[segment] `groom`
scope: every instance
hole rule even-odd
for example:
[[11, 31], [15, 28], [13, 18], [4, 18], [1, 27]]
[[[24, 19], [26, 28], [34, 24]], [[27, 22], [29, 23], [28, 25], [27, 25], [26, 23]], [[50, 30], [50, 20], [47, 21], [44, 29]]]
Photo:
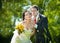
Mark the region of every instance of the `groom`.
[[[49, 40], [51, 40], [51, 38], [48, 28], [48, 22], [47, 18], [43, 15], [40, 14], [39, 11], [38, 7], [35, 5], [33, 5], [33, 7], [32, 5], [30, 9], [32, 13], [32, 16], [34, 16], [35, 21], [34, 19], [36, 26], [35, 25], [36, 29], [36, 42], [34, 43], [49, 43], [48, 39]], [[45, 34], [46, 36], [46, 41], [45, 38]]]

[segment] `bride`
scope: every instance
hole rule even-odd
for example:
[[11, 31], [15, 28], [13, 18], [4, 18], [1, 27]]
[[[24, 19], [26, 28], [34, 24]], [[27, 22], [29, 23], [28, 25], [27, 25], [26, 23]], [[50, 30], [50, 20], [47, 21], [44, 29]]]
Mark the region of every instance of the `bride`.
[[19, 33], [19, 29], [17, 28], [20, 26], [15, 27], [18, 29], [15, 29], [14, 34], [11, 40], [11, 43], [32, 43], [32, 41], [30, 39], [34, 34], [35, 33], [34, 24], [32, 20], [31, 19], [31, 13], [29, 11], [25, 11], [23, 14], [23, 21], [18, 24], [22, 24], [24, 27], [24, 31], [21, 33]]

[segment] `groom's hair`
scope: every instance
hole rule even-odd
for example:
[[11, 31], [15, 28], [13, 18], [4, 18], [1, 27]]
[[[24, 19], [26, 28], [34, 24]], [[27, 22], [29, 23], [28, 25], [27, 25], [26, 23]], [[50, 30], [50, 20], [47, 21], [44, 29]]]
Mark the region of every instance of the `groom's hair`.
[[32, 8], [36, 8], [38, 12], [39, 8], [37, 5], [33, 5]]

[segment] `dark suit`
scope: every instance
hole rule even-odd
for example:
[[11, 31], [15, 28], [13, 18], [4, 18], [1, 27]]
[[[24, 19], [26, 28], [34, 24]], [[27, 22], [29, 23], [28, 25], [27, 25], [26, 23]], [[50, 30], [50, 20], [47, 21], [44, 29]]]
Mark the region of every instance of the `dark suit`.
[[51, 38], [48, 28], [48, 21], [46, 17], [41, 15], [39, 15], [40, 20], [38, 20], [37, 24], [38, 26], [36, 30], [36, 43], [48, 43], [47, 39], [45, 42], [45, 39], [44, 32], [47, 37], [48, 40], [48, 38], [51, 39]]

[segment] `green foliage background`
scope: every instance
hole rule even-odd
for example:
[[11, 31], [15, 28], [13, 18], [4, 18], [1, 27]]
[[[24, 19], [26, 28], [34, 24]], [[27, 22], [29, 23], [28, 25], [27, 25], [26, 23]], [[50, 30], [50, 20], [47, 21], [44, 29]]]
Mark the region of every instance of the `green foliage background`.
[[[42, 13], [46, 16], [48, 17], [49, 30], [52, 37], [52, 43], [59, 43], [60, 41], [60, 0], [0, 0], [0, 6], [3, 6], [1, 7], [0, 8], [0, 35], [5, 38], [10, 37], [13, 33], [15, 25], [16, 20], [17, 18], [22, 18], [22, 11], [24, 10], [23, 7], [30, 5], [37, 5], [40, 9], [40, 13]], [[18, 19], [18, 20], [19, 20], [20, 19]]]

